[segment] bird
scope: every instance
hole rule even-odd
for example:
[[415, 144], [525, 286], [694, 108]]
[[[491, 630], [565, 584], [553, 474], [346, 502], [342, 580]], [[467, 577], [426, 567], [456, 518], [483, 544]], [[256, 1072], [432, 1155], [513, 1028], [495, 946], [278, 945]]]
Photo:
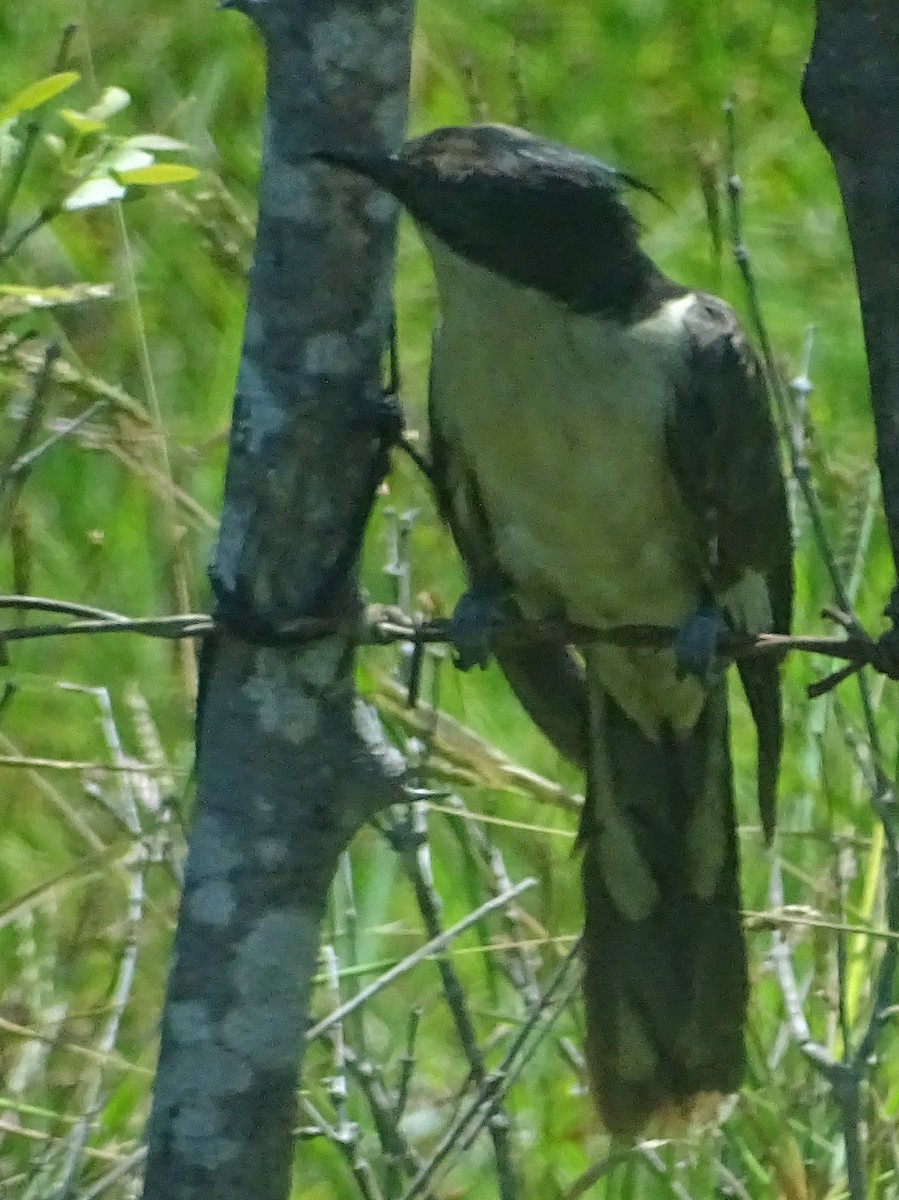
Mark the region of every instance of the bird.
[[[434, 129], [391, 153], [363, 147], [320, 151], [317, 159], [361, 176], [391, 194], [412, 217], [433, 263], [439, 312], [432, 343], [428, 406], [431, 472], [439, 508], [458, 546], [469, 584], [451, 620], [462, 666], [495, 657], [524, 708], [559, 751], [585, 771], [585, 798], [578, 837], [584, 905], [583, 960], [587, 1075], [598, 1114], [609, 1134], [626, 1138], [708, 1117], [744, 1076], [748, 973], [741, 907], [725, 665], [716, 651], [722, 631], [788, 633], [793, 595], [792, 540], [779, 448], [763, 370], [730, 305], [712, 295], [674, 283], [646, 255], [626, 193], [651, 188], [591, 155], [513, 126], [483, 123]], [[745, 656], [736, 663], [757, 731], [757, 796], [765, 835], [772, 837], [783, 736], [780, 664], [770, 657]], [[504, 641], [500, 631], [507, 620], [558, 620], [601, 629], [641, 623], [673, 630], [669, 645]]]

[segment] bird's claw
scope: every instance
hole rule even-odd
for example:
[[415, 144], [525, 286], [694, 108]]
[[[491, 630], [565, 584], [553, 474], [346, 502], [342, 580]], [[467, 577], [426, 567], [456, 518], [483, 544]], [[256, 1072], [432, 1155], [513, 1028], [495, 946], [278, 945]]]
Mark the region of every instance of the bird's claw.
[[449, 622], [449, 638], [455, 652], [455, 664], [461, 671], [467, 671], [476, 666], [485, 669], [491, 660], [494, 636], [503, 619], [502, 602], [495, 592], [474, 588], [465, 592], [458, 601]]
[[722, 674], [723, 664], [718, 654], [719, 640], [731, 630], [720, 606], [710, 603], [702, 605], [681, 623], [675, 636], [673, 645], [678, 675], [682, 677], [692, 675], [708, 686]]

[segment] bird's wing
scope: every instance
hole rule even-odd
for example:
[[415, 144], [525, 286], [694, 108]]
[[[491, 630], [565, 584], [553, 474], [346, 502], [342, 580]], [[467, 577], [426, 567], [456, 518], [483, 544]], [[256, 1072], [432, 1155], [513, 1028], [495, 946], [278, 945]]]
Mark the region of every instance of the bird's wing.
[[[559, 752], [575, 764], [583, 767], [587, 760], [587, 692], [583, 666], [566, 645], [548, 643], [503, 644], [500, 640], [494, 648], [495, 657], [523, 708]], [[514, 581], [507, 578], [497, 559], [492, 531], [475, 475], [458, 440], [447, 434], [433, 386], [433, 380], [429, 380], [428, 413], [430, 432], [431, 478], [440, 515], [447, 522], [463, 560], [470, 587], [501, 596], [510, 616], [520, 616], [514, 600]]]
[[[789, 630], [793, 595], [792, 548], [788, 508], [775, 431], [761, 367], [729, 306], [715, 297], [700, 294], [684, 316], [689, 345], [689, 364], [686, 378], [679, 387], [667, 432], [668, 459], [696, 531], [703, 574], [714, 596], [720, 598], [753, 573], [765, 581], [773, 631], [785, 633]], [[778, 663], [769, 658], [744, 657], [737, 664], [758, 732], [759, 802], [764, 829], [773, 830], [776, 783], [783, 737]]]

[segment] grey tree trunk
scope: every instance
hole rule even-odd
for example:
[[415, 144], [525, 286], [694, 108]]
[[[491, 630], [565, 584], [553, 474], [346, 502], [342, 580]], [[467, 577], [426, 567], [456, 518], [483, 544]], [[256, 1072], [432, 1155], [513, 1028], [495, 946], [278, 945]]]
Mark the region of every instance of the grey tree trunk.
[[398, 763], [364, 736], [357, 722], [352, 680], [353, 647], [337, 636], [302, 648], [279, 645], [272, 635], [300, 616], [352, 613], [358, 544], [384, 462], [379, 360], [389, 324], [396, 208], [386, 198], [305, 161], [310, 149], [350, 143], [394, 146], [403, 138], [413, 0], [241, 0], [266, 42], [268, 69], [258, 228], [235, 401], [220, 535], [211, 572], [219, 610], [231, 630], [204, 648], [198, 723], [197, 802], [166, 1004], [148, 1139], [144, 1200], [284, 1200], [290, 1185], [296, 1092], [322, 913], [337, 857], [359, 824], [376, 809], [399, 798]]

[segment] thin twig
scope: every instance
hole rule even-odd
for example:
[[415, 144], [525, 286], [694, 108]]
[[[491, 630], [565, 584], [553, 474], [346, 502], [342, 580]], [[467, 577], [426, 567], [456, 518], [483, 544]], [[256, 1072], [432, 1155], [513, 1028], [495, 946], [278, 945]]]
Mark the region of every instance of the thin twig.
[[[467, 848], [474, 858], [493, 896], [509, 891], [512, 885], [501, 852], [490, 841], [483, 827], [468, 819], [472, 815], [460, 797], [451, 795], [446, 798], [446, 810], [463, 820], [455, 820], [451, 823], [454, 833], [465, 842]], [[499, 956], [514, 991], [523, 997], [528, 1008], [539, 998], [538, 969], [540, 960], [532, 945], [528, 945], [522, 937], [524, 922], [522, 911], [516, 906], [509, 906], [504, 913], [504, 919], [509, 928], [509, 935], [506, 941], [507, 951]], [[527, 933], [533, 933], [533, 928], [527, 928]], [[429, 805], [434, 812], [435, 806]]]
[[[144, 391], [156, 436], [152, 445], [156, 468], [167, 484], [160, 494], [160, 525], [167, 542], [170, 565], [166, 580], [171, 590], [172, 603], [186, 609], [190, 602], [189, 570], [187, 560], [187, 541], [180, 535], [177, 503], [173, 493], [176, 486], [169, 448], [169, 421], [164, 418], [149, 348], [149, 343], [138, 283], [134, 249], [126, 221], [123, 203], [119, 200], [112, 205], [120, 243], [120, 252], [125, 279], [124, 296], [133, 331]], [[172, 650], [180, 667], [186, 700], [192, 704], [198, 688], [198, 667], [195, 647], [189, 640], [183, 640]]]
[[[434, 884], [427, 833], [426, 809], [422, 803], [417, 803], [408, 807], [403, 817], [385, 830], [385, 835], [398, 854], [415, 892], [416, 901], [427, 932], [432, 939], [439, 936], [441, 930], [440, 903]], [[444, 993], [456, 1030], [457, 1036], [470, 1069], [470, 1077], [475, 1087], [482, 1088], [487, 1077], [486, 1067], [462, 985], [454, 966], [448, 957], [442, 955], [436, 959]], [[514, 1200], [518, 1193], [512, 1160], [508, 1117], [497, 1109], [487, 1124], [493, 1144], [500, 1200]]]
[[[173, 769], [165, 764], [150, 764], [136, 760], [128, 760], [121, 764], [112, 764], [89, 760], [66, 760], [32, 756], [4, 754], [0, 753], [0, 768], [28, 768], [36, 770], [49, 770], [85, 774], [93, 774], [125, 772], [129, 774], [150, 775], [169, 774]], [[186, 773], [188, 768], [183, 768], [180, 773]]]
[[[346, 949], [343, 954], [344, 966], [351, 968], [347, 976], [350, 996], [359, 990], [352, 969], [359, 966], [358, 945], [358, 917], [353, 879], [352, 860], [349, 851], [345, 849], [339, 857], [332, 894], [332, 903], [334, 907], [334, 940]], [[357, 1056], [364, 1059], [368, 1055], [366, 1030], [363, 1010], [358, 1010], [354, 1017], [350, 1033], [350, 1040], [356, 1049]], [[343, 927], [338, 924], [338, 916], [343, 918]]]
[[635, 1146], [627, 1149], [614, 1151], [585, 1170], [568, 1188], [564, 1194], [564, 1200], [579, 1200], [584, 1195], [601, 1179], [605, 1177], [624, 1163], [630, 1160], [635, 1150]]
[[493, 897], [436, 937], [431, 939], [382, 975], [335, 1011], [311, 1027], [306, 1034], [307, 1040], [311, 1041], [321, 1036], [329, 1030], [335, 1022], [340, 1021], [384, 988], [431, 956], [442, 952], [459, 935], [490, 913], [513, 901], [537, 883], [533, 878], [526, 878], [507, 893], [498, 897]]
[[671, 1179], [671, 1172], [653, 1146], [647, 1143], [642, 1143], [638, 1148], [638, 1153], [643, 1161], [649, 1168], [655, 1177], [663, 1179], [676, 1200], [693, 1200], [690, 1192], [680, 1183], [675, 1179]]
[[[148, 855], [142, 841], [143, 832], [138, 804], [131, 777], [120, 774], [113, 777], [117, 786], [115, 811], [133, 842], [133, 849], [123, 864], [127, 873], [127, 899], [122, 950], [109, 1004], [109, 1012], [98, 1041], [98, 1055], [86, 1073], [82, 1086], [81, 1115], [67, 1138], [62, 1164], [52, 1194], [53, 1200], [64, 1200], [68, 1197], [94, 1121], [101, 1106], [105, 1079], [104, 1061], [115, 1049], [125, 1007], [130, 997], [135, 977], [138, 949], [138, 933], [143, 919], [145, 902], [145, 875], [148, 863]], [[108, 691], [104, 688], [83, 689], [94, 698], [99, 710], [100, 724], [112, 761], [121, 768], [127, 761]]]
[[[899, 938], [886, 941], [878, 971], [869, 1023], [858, 1045], [853, 1061], [858, 1072], [866, 1072], [874, 1055], [876, 1040], [887, 1018], [893, 1004], [894, 985], [899, 957]], [[895, 803], [892, 793], [875, 798], [874, 805], [884, 829], [886, 894], [885, 909], [888, 929], [892, 933], [899, 933], [899, 847], [897, 841]]]
[[395, 1195], [400, 1182], [399, 1172], [410, 1177], [422, 1167], [420, 1157], [413, 1151], [400, 1128], [400, 1118], [397, 1113], [393, 1099], [388, 1093], [379, 1074], [370, 1062], [361, 1060], [348, 1045], [344, 1047], [345, 1063], [366, 1099], [377, 1135], [386, 1161], [385, 1180], [385, 1190], [388, 1197]]
[[342, 1136], [340, 1131], [328, 1122], [308, 1097], [302, 1096], [300, 1102], [302, 1107], [313, 1123], [313, 1135], [321, 1133], [338, 1148], [348, 1164], [364, 1200], [385, 1200], [369, 1163], [360, 1155], [356, 1141], [349, 1142]]
[[64, 422], [53, 433], [31, 450], [17, 458], [5, 472], [6, 478], [16, 478], [30, 472], [34, 465], [44, 454], [84, 425], [108, 405], [107, 399], [98, 399], [76, 417]]
[[[742, 185], [737, 169], [736, 106], [732, 96], [724, 106], [727, 135], [727, 153], [726, 168], [733, 257], [742, 277], [753, 326], [761, 346], [766, 378], [780, 421], [788, 451], [791, 473], [798, 485], [811, 520], [816, 546], [828, 574], [836, 601], [848, 619], [844, 626], [851, 635], [859, 636], [877, 649], [873, 657], [866, 662], [852, 655], [846, 656], [831, 653], [831, 657], [848, 657], [848, 661], [881, 669], [892, 655], [890, 634], [876, 642], [867, 636], [855, 616], [848, 590], [843, 580], [801, 442], [790, 434], [793, 427], [788, 404], [788, 391], [776, 362], [763, 314], [758, 290], [743, 232], [741, 197]], [[880, 736], [875, 722], [868, 680], [858, 671], [857, 678], [866, 729], [879, 772], [882, 759]], [[819, 695], [831, 690], [846, 677], [846, 672], [838, 672], [833, 676], [814, 685], [809, 694]], [[883, 673], [892, 678], [898, 677], [889, 666]], [[804, 364], [805, 383], [808, 383], [808, 362]]]
[[[0, 265], [12, 259], [33, 236], [62, 213], [64, 209], [64, 196], [43, 206], [34, 217], [18, 230], [0, 248]], [[91, 163], [91, 169], [86, 169], [70, 182], [70, 192], [90, 179], [93, 167]]]
[[571, 980], [571, 969], [579, 953], [582, 940], [578, 938], [531, 1010], [505, 1055], [498, 1069], [490, 1074], [482, 1087], [446, 1130], [431, 1158], [403, 1196], [401, 1200], [418, 1200], [430, 1185], [445, 1174], [450, 1156], [470, 1143], [490, 1117], [495, 1105], [508, 1088], [526, 1059], [523, 1052], [537, 1026], [542, 1025], [537, 1038], [545, 1035], [580, 985], [579, 971]]
[[130, 1154], [110, 1170], [99, 1180], [86, 1190], [80, 1193], [76, 1200], [96, 1200], [104, 1192], [115, 1183], [119, 1182], [123, 1177], [140, 1166], [146, 1157], [146, 1147], [142, 1146]]
[[[76, 395], [91, 401], [100, 399], [108, 402], [111, 409], [117, 416], [126, 417], [136, 423], [143, 433], [152, 422], [144, 406], [134, 397], [122, 389], [107, 382], [100, 377], [86, 374], [65, 359], [58, 359], [52, 366], [52, 379], [54, 383]], [[43, 360], [43, 355], [30, 350], [20, 343], [4, 349], [2, 360], [33, 377], [39, 373]]]
[[[389, 1104], [374, 1079], [374, 1070], [363, 1071], [345, 1039], [342, 1019], [334, 1024], [328, 1034], [332, 1048], [333, 1069], [328, 1079], [327, 1090], [333, 1106], [337, 1124], [325, 1130], [333, 1139], [349, 1165], [365, 1200], [375, 1200], [382, 1193], [373, 1169], [361, 1153], [359, 1125], [350, 1118], [347, 1067], [352, 1070], [367, 1100], [384, 1150], [395, 1160], [405, 1162], [408, 1150], [398, 1129], [391, 1122]], [[340, 974], [338, 958], [332, 945], [324, 943], [321, 950], [329, 993], [335, 1010], [341, 1008]], [[407, 1166], [407, 1173], [411, 1173], [415, 1166]]]
[[113, 1052], [117, 1040], [124, 1010], [131, 994], [136, 968], [138, 945], [137, 939], [144, 908], [144, 878], [146, 867], [146, 856], [142, 849], [136, 848], [128, 862], [128, 895], [124, 942], [109, 1005], [109, 1013], [97, 1047], [100, 1058], [90, 1068], [83, 1083], [82, 1113], [68, 1137], [61, 1174], [56, 1183], [53, 1200], [62, 1200], [69, 1195], [72, 1182], [83, 1155], [87, 1140], [101, 1103], [105, 1073], [102, 1061]]
[[[782, 994], [793, 1039], [805, 1056], [827, 1083], [840, 1112], [846, 1156], [847, 1182], [850, 1200], [866, 1200], [866, 1188], [860, 1125], [860, 1089], [864, 1073], [853, 1061], [838, 1061], [824, 1045], [814, 1039], [803, 1011], [789, 947], [782, 932], [775, 928], [772, 934], [771, 960]], [[770, 900], [775, 907], [783, 904], [783, 888], [779, 862], [774, 862], [770, 882]]]
[[218, 627], [212, 619], [204, 614], [187, 614], [175, 617], [129, 619], [119, 616], [102, 619], [77, 620], [67, 624], [49, 624], [0, 630], [0, 641], [13, 642], [67, 635], [121, 633], [135, 633], [154, 638], [169, 640], [200, 637], [213, 633]]
[[[346, 1073], [346, 1049], [342, 1019], [333, 1024], [328, 1034], [332, 1049], [332, 1070], [328, 1079], [328, 1094], [332, 1104], [337, 1122], [336, 1136], [343, 1142], [354, 1142], [358, 1140], [358, 1130], [349, 1119], [347, 1110], [348, 1092]], [[329, 994], [334, 1012], [339, 1010], [342, 1003], [338, 960], [333, 946], [325, 942], [320, 951]]]
[[404, 1115], [408, 1099], [410, 1084], [415, 1065], [415, 1049], [422, 1012], [421, 1008], [413, 1008], [410, 1012], [404, 1053], [399, 1060], [400, 1072], [393, 1113], [394, 1122], [398, 1125]]
[[733, 258], [741, 274], [752, 323], [761, 348], [766, 377], [789, 456], [791, 473], [798, 485], [811, 518], [817, 546], [828, 574], [837, 602], [844, 611], [851, 612], [849, 598], [839, 570], [807, 463], [795, 437], [790, 435], [795, 423], [791, 420], [786, 388], [776, 360], [762, 311], [759, 293], [743, 234], [742, 205], [742, 184], [737, 168], [736, 104], [731, 97], [724, 106], [727, 140], [726, 164], [728, 205]]
[[34, 378], [17, 439], [11, 451], [8, 464], [0, 469], [0, 530], [6, 530], [11, 521], [19, 498], [27, 478], [27, 471], [17, 469], [18, 464], [26, 455], [32, 440], [41, 426], [46, 405], [53, 366], [61, 353], [57, 342], [50, 342], [44, 351], [41, 368]]

